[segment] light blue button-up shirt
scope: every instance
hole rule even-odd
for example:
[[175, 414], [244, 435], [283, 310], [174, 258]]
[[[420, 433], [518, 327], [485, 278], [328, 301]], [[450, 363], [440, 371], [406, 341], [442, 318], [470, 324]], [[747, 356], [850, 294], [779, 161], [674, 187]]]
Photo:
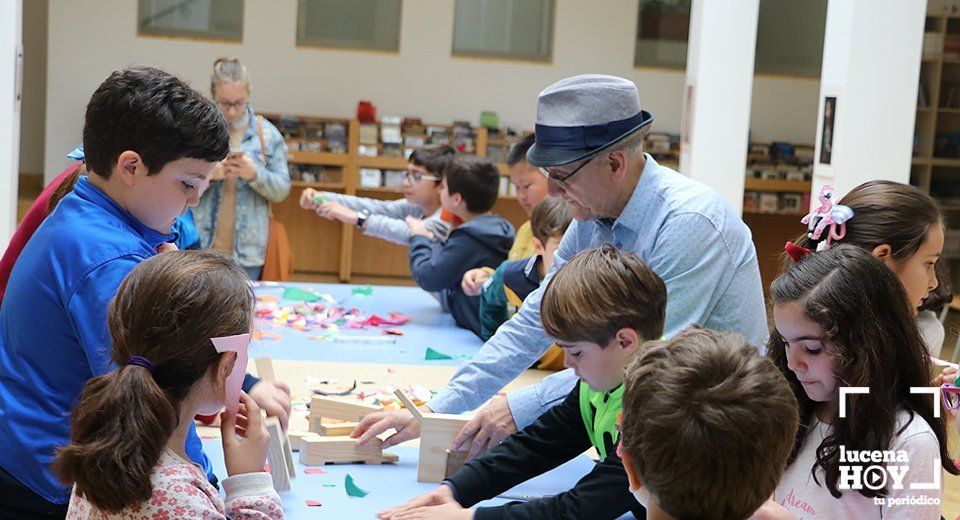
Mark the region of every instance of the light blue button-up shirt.
[[[646, 165], [629, 201], [617, 220], [574, 221], [566, 232], [556, 253], [553, 267], [539, 288], [528, 296], [519, 312], [500, 327], [469, 364], [459, 369], [447, 386], [427, 404], [434, 412], [459, 413], [477, 408], [538, 359], [553, 342], [543, 331], [540, 315], [542, 293], [553, 274], [578, 252], [610, 243], [622, 250], [635, 253], [664, 280], [668, 293], [664, 336], [670, 337], [693, 323], [716, 330], [739, 332], [752, 344], [760, 346], [765, 342], [768, 332], [763, 293], [755, 248], [748, 228], [733, 209], [710, 188], [658, 164], [647, 154]], [[518, 428], [522, 429], [569, 393], [577, 379], [571, 369], [547, 377], [539, 384], [508, 394], [508, 402]]]

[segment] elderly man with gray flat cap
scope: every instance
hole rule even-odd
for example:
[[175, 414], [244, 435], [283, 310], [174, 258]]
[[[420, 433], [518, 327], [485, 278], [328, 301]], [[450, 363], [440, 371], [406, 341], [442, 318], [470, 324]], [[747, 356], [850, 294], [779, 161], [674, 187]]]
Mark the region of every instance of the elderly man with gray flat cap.
[[[632, 81], [612, 76], [587, 74], [563, 79], [539, 93], [535, 143], [526, 156], [549, 180], [549, 195], [562, 197], [574, 206], [574, 221], [565, 234], [555, 256], [555, 264], [538, 290], [527, 297], [520, 311], [491, 337], [469, 364], [459, 369], [445, 388], [424, 406], [430, 411], [456, 414], [475, 409], [494, 397], [462, 430], [453, 443], [456, 450], [472, 436], [471, 457], [528, 425], [569, 393], [578, 379], [570, 369], [547, 377], [540, 384], [501, 396], [495, 395], [548, 349], [552, 343], [543, 330], [540, 317], [540, 298], [554, 272], [580, 251], [609, 243], [639, 256], [664, 280], [668, 293], [665, 334], [669, 338], [690, 324], [742, 334], [751, 344], [762, 345], [768, 333], [759, 268], [751, 233], [735, 211], [708, 187], [663, 166], [641, 151], [643, 138], [649, 130], [654, 116], [641, 109], [638, 90]], [[353, 432], [362, 444], [392, 427], [398, 431], [384, 442], [387, 447], [419, 436], [419, 425], [406, 410], [369, 414]]]

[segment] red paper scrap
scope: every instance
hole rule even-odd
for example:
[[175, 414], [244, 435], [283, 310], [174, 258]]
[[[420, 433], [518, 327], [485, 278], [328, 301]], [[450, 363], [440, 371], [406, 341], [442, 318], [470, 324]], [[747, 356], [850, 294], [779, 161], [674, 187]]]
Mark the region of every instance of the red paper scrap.
[[397, 328], [392, 328], [390, 329], [384, 329], [382, 330], [382, 334], [390, 335], [403, 336], [405, 333], [401, 330]]
[[323, 469], [318, 467], [309, 467], [304, 469], [304, 473], [307, 474], [324, 474], [328, 473]]
[[322, 503], [318, 501], [314, 500], [309, 500], [309, 499], [305, 501], [305, 502], [308, 507], [318, 507], [322, 506]]

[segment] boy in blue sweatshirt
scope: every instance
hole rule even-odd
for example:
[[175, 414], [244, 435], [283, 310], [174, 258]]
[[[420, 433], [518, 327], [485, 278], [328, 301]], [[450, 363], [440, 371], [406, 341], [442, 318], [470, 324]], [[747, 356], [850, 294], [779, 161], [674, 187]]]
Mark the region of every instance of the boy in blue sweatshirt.
[[[32, 236], [13, 267], [0, 312], [0, 518], [64, 518], [71, 489], [59, 481], [50, 470], [56, 448], [69, 443], [69, 412], [87, 380], [112, 370], [106, 311], [122, 280], [141, 262], [178, 240], [175, 227], [179, 217], [196, 204], [208, 184], [212, 168], [229, 153], [229, 132], [216, 106], [180, 80], [155, 68], [138, 67], [115, 72], [96, 89], [87, 107], [83, 135], [87, 171]], [[244, 387], [268, 410], [284, 399], [284, 391], [271, 383], [256, 383], [255, 387], [249, 383]], [[194, 429], [186, 441], [187, 455], [206, 470], [209, 479], [216, 482]]]
[[411, 217], [406, 218], [411, 234], [409, 257], [412, 276], [419, 286], [428, 292], [436, 292], [444, 309], [450, 311], [458, 326], [480, 335], [479, 296], [466, 296], [459, 283], [465, 272], [474, 268], [499, 266], [506, 258], [515, 236], [514, 226], [503, 218], [490, 212], [496, 202], [500, 178], [499, 172], [495, 165], [483, 158], [472, 156], [456, 156], [446, 168], [441, 183], [441, 208], [459, 217], [464, 222], [452, 230], [447, 240], [441, 243], [432, 241], [433, 235], [423, 222]]

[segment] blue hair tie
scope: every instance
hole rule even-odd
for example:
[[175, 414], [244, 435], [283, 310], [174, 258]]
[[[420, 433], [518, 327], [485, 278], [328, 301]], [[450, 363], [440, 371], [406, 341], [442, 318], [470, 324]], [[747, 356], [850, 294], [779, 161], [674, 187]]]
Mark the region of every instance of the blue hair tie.
[[133, 365], [140, 366], [147, 369], [152, 375], [154, 372], [154, 367], [152, 363], [144, 357], [136, 356], [131, 356], [126, 363], [127, 366]]

